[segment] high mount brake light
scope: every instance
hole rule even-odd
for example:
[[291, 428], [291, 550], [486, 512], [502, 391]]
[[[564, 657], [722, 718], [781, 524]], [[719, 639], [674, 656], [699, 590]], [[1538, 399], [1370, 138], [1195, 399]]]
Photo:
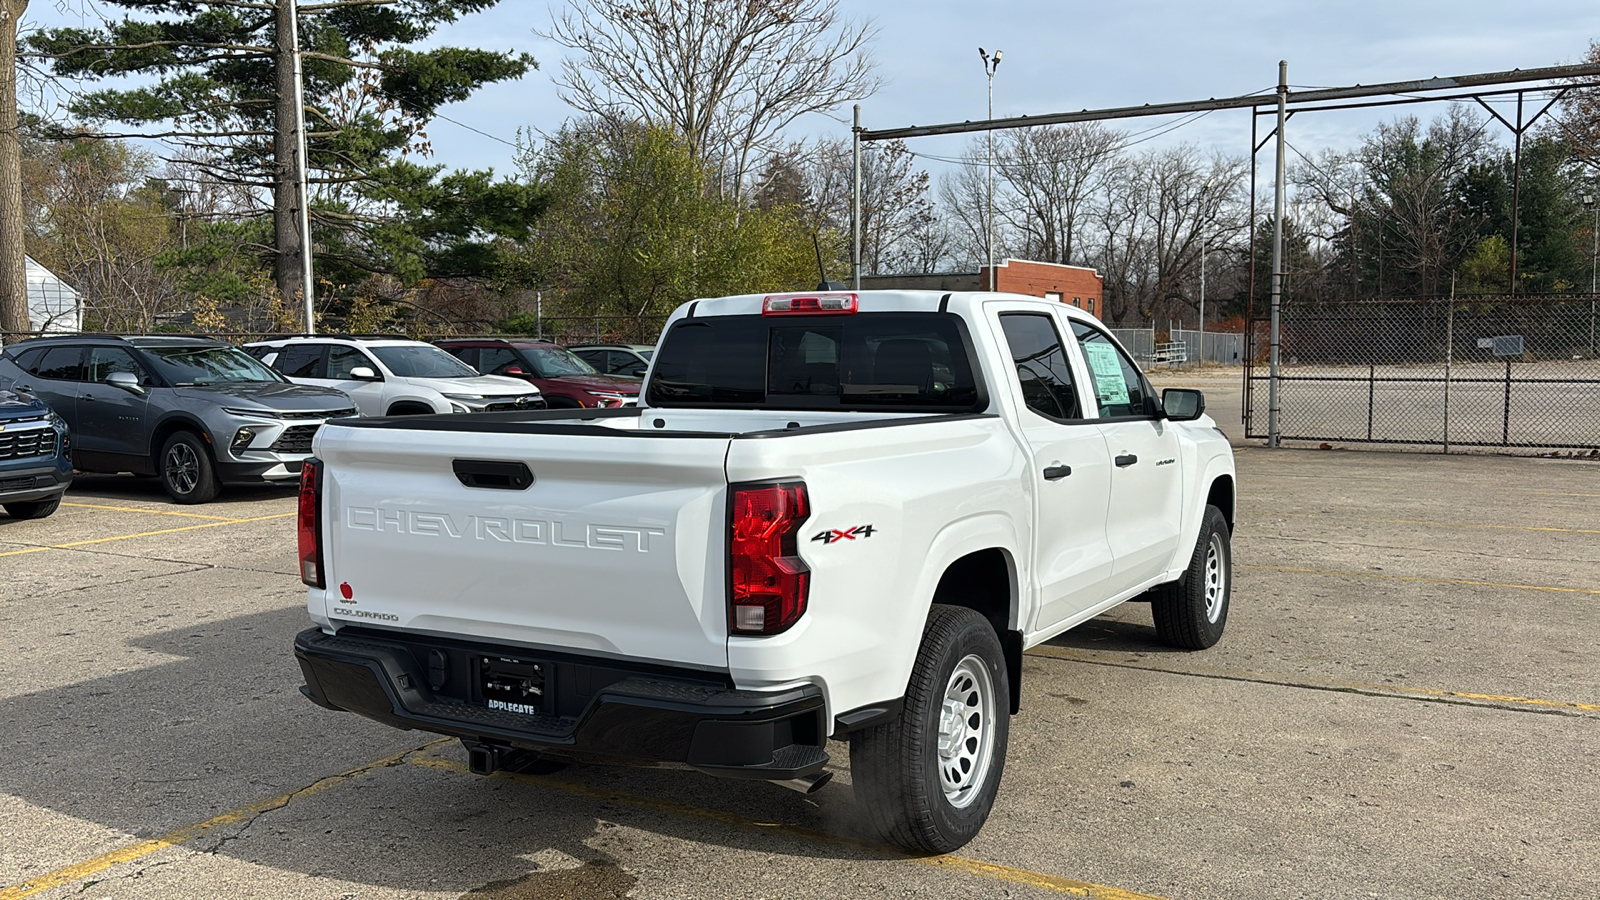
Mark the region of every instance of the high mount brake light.
[[733, 487], [730, 532], [729, 633], [737, 635], [769, 635], [783, 632], [796, 623], [806, 610], [809, 586], [809, 569], [798, 554], [798, 530], [809, 514], [809, 499], [803, 482]]
[[322, 562], [320, 524], [320, 506], [322, 479], [322, 463], [314, 458], [305, 460], [302, 465], [297, 522], [298, 553], [301, 578], [305, 584], [319, 588], [325, 587], [325, 575]]
[[827, 315], [852, 314], [858, 312], [858, 296], [854, 293], [830, 293], [809, 295], [793, 294], [768, 295], [764, 300], [763, 315]]

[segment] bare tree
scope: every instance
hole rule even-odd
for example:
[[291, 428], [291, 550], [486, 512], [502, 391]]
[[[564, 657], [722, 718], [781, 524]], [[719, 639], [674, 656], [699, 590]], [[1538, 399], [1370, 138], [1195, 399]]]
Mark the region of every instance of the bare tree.
[[[988, 243], [986, 237], [990, 223], [982, 145], [975, 142], [964, 155], [962, 163], [955, 170], [941, 174], [938, 191], [938, 203], [949, 223], [951, 257], [957, 266], [976, 269], [987, 264]], [[995, 249], [997, 259], [1004, 256], [1005, 235], [996, 230]]]
[[1003, 200], [997, 200], [1021, 255], [1040, 261], [1065, 264], [1079, 262], [1078, 234], [1087, 215], [1086, 204], [1105, 180], [1126, 139], [1124, 134], [1097, 123], [1078, 123], [1062, 126], [1019, 129], [1001, 133], [996, 150], [997, 176], [1004, 188]]
[[759, 154], [773, 147], [783, 129], [805, 114], [831, 111], [847, 101], [869, 97], [881, 85], [866, 49], [877, 33], [871, 22], [855, 22], [841, 17], [838, 0], [577, 0], [540, 35], [576, 52], [562, 63], [562, 98], [582, 112], [600, 117], [634, 117], [673, 128], [685, 136], [692, 153], [722, 175], [719, 186], [739, 197]]

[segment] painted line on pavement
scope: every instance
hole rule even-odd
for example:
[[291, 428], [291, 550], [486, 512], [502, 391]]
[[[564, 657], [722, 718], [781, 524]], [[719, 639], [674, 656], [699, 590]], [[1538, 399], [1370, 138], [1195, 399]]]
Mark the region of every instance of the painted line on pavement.
[[322, 778], [306, 786], [270, 797], [223, 813], [206, 820], [179, 828], [155, 838], [142, 841], [42, 875], [0, 890], [0, 900], [14, 900], [78, 881], [123, 863], [139, 859], [164, 849], [182, 844], [220, 828], [239, 822], [256, 815], [282, 808], [294, 800], [319, 793], [377, 770], [402, 764], [408, 756], [451, 739], [441, 738], [364, 765]]
[[87, 540], [46, 546], [31, 547], [26, 549], [0, 552], [0, 557], [14, 556], [60, 549], [70, 549], [78, 547], [203, 529], [293, 517], [299, 513], [284, 513], [271, 515], [207, 523], [120, 536]]
[[1276, 513], [1287, 518], [1301, 518], [1347, 520], [1381, 523], [1417, 525], [1443, 527], [1471, 528], [1588, 534], [1600, 534], [1600, 529], [1586, 529], [1523, 525], [1514, 525], [1416, 520], [1319, 514]]
[[[521, 782], [595, 800], [621, 803], [653, 811], [708, 820], [738, 828], [780, 833], [821, 843], [858, 847], [878, 853], [892, 854], [891, 858], [979, 876], [999, 881], [1041, 888], [1065, 895], [1093, 898], [1097, 900], [1164, 900], [1157, 896], [956, 856], [914, 857], [869, 841], [805, 827], [765, 821], [721, 810], [703, 808], [596, 786], [547, 777], [500, 771], [489, 777]], [[477, 778], [465, 765], [453, 759], [424, 754], [407, 757], [405, 764]]]
[[166, 510], [72, 502], [63, 502], [61, 506], [80, 508], [127, 512], [131, 512], [229, 522], [240, 521], [237, 517], [215, 516]]
[[1030, 649], [1026, 654], [1083, 663], [1179, 675], [1347, 693], [1351, 692], [1408, 699], [1446, 702], [1513, 710], [1525, 708], [1529, 711], [1567, 711], [1600, 714], [1600, 703], [1587, 703], [1388, 684], [1316, 679], [1293, 675], [1198, 667], [1180, 668], [1146, 664], [1135, 660], [1112, 657], [1093, 651], [1080, 651], [1057, 647], [1041, 646]]
[[1414, 582], [1491, 587], [1548, 592], [1600, 595], [1600, 589], [1588, 589], [1569, 587], [1507, 583], [1460, 579], [1452, 579], [1417, 576], [1408, 576], [1371, 572], [1321, 570], [1304, 568], [1258, 565], [1236, 564], [1234, 568], [1241, 569], [1334, 577], [1372, 578]]

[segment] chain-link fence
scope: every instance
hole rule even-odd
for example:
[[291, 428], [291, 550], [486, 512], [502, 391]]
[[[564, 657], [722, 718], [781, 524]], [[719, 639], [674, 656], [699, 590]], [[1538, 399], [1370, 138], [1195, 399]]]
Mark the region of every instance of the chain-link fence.
[[1164, 340], [1154, 328], [1111, 328], [1109, 329], [1143, 367], [1160, 366], [1193, 366], [1207, 364], [1234, 366], [1242, 365], [1245, 351], [1245, 335], [1237, 333], [1192, 330], [1173, 328]]
[[[1280, 439], [1450, 446], [1490, 446], [1553, 449], [1600, 449], [1600, 346], [1597, 342], [1597, 297], [1511, 297], [1400, 302], [1362, 302], [1281, 309], [1281, 327], [1278, 430]], [[1247, 332], [1245, 426], [1248, 437], [1267, 437], [1270, 382], [1268, 321], [1262, 319]]]

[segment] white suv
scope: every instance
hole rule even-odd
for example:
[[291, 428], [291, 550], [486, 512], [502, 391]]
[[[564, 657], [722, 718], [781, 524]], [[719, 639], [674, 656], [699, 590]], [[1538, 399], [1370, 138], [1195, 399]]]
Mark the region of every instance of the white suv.
[[352, 397], [363, 416], [478, 412], [546, 408], [546, 403], [539, 390], [522, 379], [484, 375], [434, 345], [408, 339], [330, 335], [318, 335], [258, 342], [246, 345], [244, 349], [295, 383], [335, 387]]

